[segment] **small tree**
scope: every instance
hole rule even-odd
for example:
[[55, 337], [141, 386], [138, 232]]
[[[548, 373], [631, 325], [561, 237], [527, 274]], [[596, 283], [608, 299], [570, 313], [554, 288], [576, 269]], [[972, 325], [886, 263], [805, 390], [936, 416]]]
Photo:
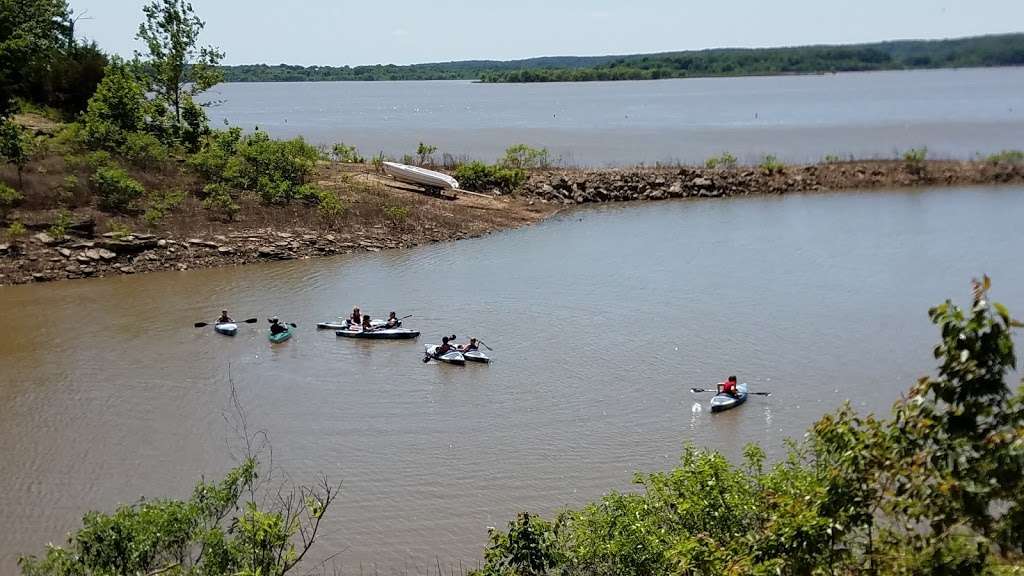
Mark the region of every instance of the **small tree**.
[[216, 67], [225, 54], [212, 46], [201, 47], [197, 45], [199, 35], [205, 24], [194, 12], [191, 4], [183, 0], [154, 0], [143, 8], [146, 19], [140, 26], [137, 37], [146, 44], [147, 53], [138, 56], [145, 59], [145, 69], [148, 82], [147, 89], [166, 105], [173, 120], [175, 131], [182, 131], [183, 112], [192, 102], [193, 97], [222, 81], [222, 74]]
[[433, 160], [432, 155], [438, 150], [437, 146], [427, 144], [420, 142], [417, 148], [417, 155], [419, 158], [419, 165], [433, 164]]
[[22, 128], [5, 119], [0, 119], [0, 156], [3, 160], [16, 166], [18, 175], [19, 185], [22, 186], [22, 173], [29, 160], [32, 143], [29, 137]]
[[113, 62], [107, 68], [104, 77], [90, 101], [82, 122], [86, 141], [92, 146], [107, 148], [118, 148], [126, 142], [128, 134], [145, 130], [147, 115], [147, 102], [143, 88], [129, 66], [119, 62]]

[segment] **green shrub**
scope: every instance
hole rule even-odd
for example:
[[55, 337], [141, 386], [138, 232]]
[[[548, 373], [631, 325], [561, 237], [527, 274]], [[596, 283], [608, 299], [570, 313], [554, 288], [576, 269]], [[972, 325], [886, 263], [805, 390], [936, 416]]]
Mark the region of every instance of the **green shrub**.
[[84, 158], [84, 164], [91, 170], [95, 171], [101, 168], [114, 166], [113, 158], [109, 152], [102, 150], [96, 150], [88, 153]]
[[1, 182], [0, 183], [0, 219], [6, 217], [7, 213], [18, 205], [24, 200], [24, 196], [20, 192], [9, 186]]
[[359, 155], [356, 146], [352, 145], [347, 145], [343, 143], [335, 143], [332, 148], [332, 155], [337, 162], [348, 163], [364, 163], [366, 159]]
[[762, 171], [767, 174], [778, 174], [784, 172], [784, 165], [773, 155], [766, 155], [763, 159], [759, 166]]
[[541, 169], [549, 167], [549, 153], [547, 148], [536, 149], [524, 144], [518, 144], [507, 148], [504, 156], [500, 162], [500, 165], [506, 168], [519, 169]]
[[705, 162], [705, 167], [709, 169], [734, 169], [737, 165], [737, 158], [728, 152], [723, 152], [721, 155], [709, 158]]
[[180, 190], [164, 190], [166, 191], [151, 192], [147, 198], [144, 216], [145, 221], [151, 226], [155, 226], [171, 211], [182, 203], [186, 196], [185, 192]]
[[91, 146], [114, 150], [125, 144], [128, 133], [145, 131], [147, 114], [152, 116], [143, 87], [127, 65], [112, 62], [106, 69], [104, 77], [98, 86], [95, 93], [89, 101], [87, 109], [82, 119], [85, 141]]
[[432, 145], [428, 145], [422, 142], [419, 142], [416, 153], [419, 159], [419, 164], [424, 165], [433, 164], [433, 154], [438, 150], [437, 146]]
[[6, 231], [6, 236], [10, 239], [14, 240], [22, 237], [27, 234], [27, 228], [19, 221], [15, 221], [9, 225]]
[[506, 168], [496, 165], [488, 165], [479, 161], [475, 161], [463, 165], [455, 170], [454, 176], [459, 182], [461, 187], [471, 190], [487, 190], [496, 189], [506, 192], [510, 192], [516, 189], [524, 183], [526, 178], [525, 172], [521, 169]]
[[111, 220], [108, 226], [108, 232], [112, 234], [113, 238], [120, 240], [132, 234], [131, 228], [122, 222]]
[[829, 154], [824, 157], [824, 163], [828, 164], [832, 164], [841, 162], [841, 158], [837, 155]]
[[986, 162], [993, 164], [1024, 164], [1024, 151], [1016, 150], [1004, 150], [998, 153], [990, 155], [986, 158]]
[[385, 159], [383, 151], [382, 151], [376, 156], [371, 159], [372, 167], [376, 173], [384, 173], [383, 166]]
[[169, 154], [167, 149], [153, 134], [135, 132], [126, 134], [124, 142], [119, 149], [121, 155], [129, 162], [139, 167], [150, 168], [160, 165], [168, 159]]
[[0, 159], [8, 163], [15, 165], [20, 183], [23, 171], [29, 160], [32, 152], [33, 142], [28, 133], [18, 125], [6, 119], [0, 118]]
[[48, 229], [48, 234], [58, 240], [62, 240], [66, 238], [68, 228], [73, 222], [71, 215], [67, 210], [62, 209], [58, 213], [56, 218]]
[[243, 136], [238, 128], [234, 128], [225, 132], [219, 132], [207, 139], [202, 149], [190, 158], [189, 165], [198, 172], [212, 181], [236, 190], [247, 190], [256, 192], [265, 204], [284, 204], [308, 194], [302, 188], [313, 175], [320, 154], [316, 147], [306, 143], [301, 137], [289, 140], [273, 140], [262, 130]]
[[916, 176], [923, 176], [926, 170], [925, 159], [926, 161], [928, 149], [925, 147], [907, 150], [903, 155], [903, 158], [907, 171]]
[[204, 208], [214, 213], [224, 220], [229, 221], [233, 221], [237, 216], [241, 209], [232, 195], [229, 187], [224, 184], [218, 183], [213, 183], [205, 186], [203, 190], [205, 197], [202, 203]]
[[411, 212], [409, 208], [405, 206], [395, 205], [386, 206], [382, 209], [388, 218], [397, 223], [401, 223], [408, 219]]
[[114, 167], [100, 167], [91, 179], [91, 183], [98, 197], [98, 205], [101, 210], [116, 212], [127, 212], [133, 203], [144, 195], [145, 190], [142, 184], [132, 178], [122, 169]]
[[204, 177], [211, 180], [216, 180], [223, 177], [227, 164], [236, 153], [239, 144], [242, 138], [242, 130], [236, 126], [226, 130], [213, 132], [206, 138], [202, 147], [187, 159], [187, 165]]
[[333, 191], [327, 190], [320, 190], [317, 197], [318, 203], [318, 211], [322, 218], [332, 220], [337, 219], [343, 216], [346, 212], [347, 208], [340, 198]]

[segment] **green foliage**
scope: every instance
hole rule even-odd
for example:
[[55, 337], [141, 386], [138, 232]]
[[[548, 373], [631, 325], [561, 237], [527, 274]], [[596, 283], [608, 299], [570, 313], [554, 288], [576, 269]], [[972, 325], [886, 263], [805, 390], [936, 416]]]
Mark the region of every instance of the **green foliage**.
[[916, 176], [922, 176], [926, 171], [925, 161], [927, 157], [927, 147], [911, 149], [903, 154], [904, 163], [907, 171]]
[[316, 488], [299, 487], [283, 493], [273, 508], [262, 508], [252, 496], [258, 488], [259, 468], [251, 457], [231, 471], [219, 482], [199, 482], [188, 500], [154, 499], [119, 507], [112, 515], [92, 511], [84, 516], [82, 528], [70, 535], [66, 546], [50, 546], [42, 557], [27, 556], [19, 559], [19, 565], [24, 576], [69, 576], [87, 574], [186, 574], [200, 576], [254, 575], [281, 576], [292, 570], [315, 542], [321, 520], [337, 496], [337, 489], [325, 483]]
[[48, 234], [58, 240], [62, 240], [66, 238], [68, 228], [73, 222], [71, 214], [66, 210], [62, 209], [58, 213], [55, 220], [48, 229]]
[[419, 142], [416, 153], [419, 159], [419, 165], [433, 165], [433, 154], [438, 150], [437, 146], [424, 144], [423, 142]]
[[225, 54], [212, 47], [198, 47], [198, 37], [205, 24], [194, 12], [191, 4], [185, 0], [154, 0], [142, 8], [146, 19], [139, 27], [137, 38], [146, 45], [146, 54], [136, 54], [143, 58], [146, 87], [158, 102], [169, 111], [173, 133], [177, 138], [199, 126], [189, 126], [189, 114], [195, 114], [199, 107], [188, 109], [194, 105], [192, 98], [221, 82], [222, 75], [216, 67]]
[[97, 169], [90, 181], [97, 195], [99, 208], [106, 211], [117, 212], [125, 212], [129, 210], [134, 202], [143, 196], [145, 192], [143, 185], [128, 175], [123, 169], [109, 166]]
[[485, 552], [485, 568], [474, 573], [478, 576], [541, 576], [557, 566], [561, 561], [557, 540], [557, 527], [537, 516], [521, 512], [514, 521], [509, 522], [508, 532], [504, 532], [494, 529], [489, 529], [489, 542]]
[[16, 109], [15, 97], [27, 95], [34, 74], [64, 48], [75, 42], [68, 32], [71, 12], [65, 0], [3, 0], [0, 4], [0, 118], [5, 118]]
[[104, 150], [98, 150], [87, 153], [83, 160], [84, 165], [93, 171], [99, 170], [101, 168], [114, 166], [115, 164], [110, 153]]
[[335, 143], [332, 148], [332, 155], [337, 162], [348, 163], [364, 163], [366, 159], [359, 155], [357, 148], [353, 145], [347, 145], [343, 143]]
[[148, 195], [146, 209], [144, 215], [145, 220], [150, 226], [154, 226], [164, 219], [172, 210], [181, 205], [186, 196], [186, 192], [179, 190], [163, 190], [165, 191], [152, 192]]
[[1021, 326], [1002, 305], [988, 302], [989, 279], [975, 283], [973, 306], [964, 310], [948, 301], [928, 312], [941, 337], [934, 354], [939, 363], [937, 376], [923, 378], [894, 406], [891, 419], [859, 416], [848, 404], [816, 422], [802, 443], [792, 443], [787, 458], [766, 470], [762, 450], [748, 446], [742, 466], [732, 465], [720, 454], [688, 447], [676, 469], [635, 478], [641, 490], [623, 494], [613, 493], [579, 510], [562, 512], [553, 524], [521, 514], [506, 533], [492, 532], [480, 575], [546, 574], [638, 575], [661, 574], [812, 574], [983, 575], [999, 573], [997, 566], [1024, 553], [1024, 387], [1012, 393], [1005, 380], [1017, 365], [1010, 330]]
[[32, 147], [32, 142], [28, 134], [19, 126], [5, 119], [0, 119], [0, 157], [6, 162], [16, 166], [20, 183], [22, 177], [22, 173], [30, 158]]
[[383, 167], [383, 163], [386, 159], [382, 150], [378, 155], [374, 156], [371, 160], [372, 167], [376, 173], [384, 173]]
[[8, 212], [20, 204], [24, 200], [24, 196], [20, 192], [1, 182], [0, 183], [0, 219], [5, 218]]
[[737, 158], [728, 152], [724, 152], [720, 155], [709, 158], [705, 161], [705, 167], [709, 169], [731, 169], [735, 168], [737, 164]]
[[119, 148], [121, 156], [130, 163], [143, 168], [152, 168], [160, 165], [168, 159], [169, 153], [166, 147], [154, 136], [148, 133], [133, 132], [125, 135], [124, 143]]
[[335, 220], [341, 218], [345, 213], [347, 209], [345, 205], [335, 192], [328, 190], [318, 189], [316, 196], [317, 207], [320, 216], [328, 220]]
[[15, 221], [10, 224], [7, 229], [6, 232], [7, 237], [13, 240], [20, 238], [27, 234], [27, 230], [25, 226], [19, 221]]
[[513, 169], [541, 169], [549, 167], [550, 163], [548, 149], [544, 148], [537, 149], [524, 144], [517, 144], [507, 148], [504, 156], [499, 163], [502, 167]]
[[204, 208], [214, 213], [222, 219], [229, 222], [234, 220], [237, 216], [241, 209], [232, 195], [231, 189], [227, 185], [220, 183], [211, 183], [204, 187], [204, 193], [205, 197], [202, 204]]
[[475, 161], [463, 165], [455, 170], [454, 176], [459, 182], [461, 187], [472, 190], [489, 190], [496, 189], [506, 192], [514, 191], [526, 181], [526, 174], [522, 169], [508, 168], [497, 165], [488, 165], [482, 162]]
[[774, 155], [766, 155], [758, 166], [765, 174], [779, 174], [783, 172], [785, 167]]
[[116, 150], [125, 144], [129, 134], [143, 132], [147, 129], [147, 119], [150, 109], [144, 90], [131, 67], [120, 62], [112, 62], [107, 68], [103, 78], [89, 102], [82, 120], [85, 142], [92, 147]]
[[390, 205], [384, 207], [383, 210], [386, 216], [394, 222], [399, 223], [403, 222], [409, 218], [411, 212], [408, 207], [399, 205]]
[[829, 164], [833, 164], [841, 162], [842, 160], [840, 156], [832, 154], [828, 154], [823, 158], [824, 163]]
[[111, 221], [108, 226], [108, 232], [112, 234], [114, 239], [120, 240], [132, 234], [131, 228], [127, 225], [118, 221]]
[[986, 158], [986, 162], [993, 164], [1024, 164], [1024, 151], [1016, 150], [1004, 150], [999, 153], [990, 155]]

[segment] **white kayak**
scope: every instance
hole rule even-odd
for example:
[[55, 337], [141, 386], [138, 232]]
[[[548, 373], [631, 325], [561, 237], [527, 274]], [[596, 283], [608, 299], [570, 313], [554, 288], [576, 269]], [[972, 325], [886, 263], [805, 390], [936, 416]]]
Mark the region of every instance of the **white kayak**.
[[736, 396], [725, 394], [717, 394], [711, 399], [710, 406], [711, 412], [715, 413], [731, 409], [740, 405], [746, 401], [748, 394], [748, 388], [746, 383], [742, 383], [736, 386], [737, 392]]
[[[350, 319], [346, 319], [342, 321], [332, 322], [321, 322], [316, 325], [318, 329], [346, 330], [351, 328], [352, 325]], [[375, 328], [386, 326], [388, 320], [380, 319], [371, 320], [371, 326]], [[398, 322], [398, 327], [401, 327], [401, 321]]]
[[446, 174], [416, 166], [412, 166], [393, 162], [383, 162], [383, 166], [385, 173], [400, 181], [406, 182], [432, 188], [443, 189], [459, 189], [459, 184], [457, 180]]
[[342, 337], [362, 339], [384, 339], [388, 340], [409, 339], [417, 338], [421, 332], [412, 329], [396, 328], [390, 329], [383, 328], [364, 331], [361, 329], [353, 329], [335, 330], [337, 336]]
[[229, 336], [235, 336], [238, 331], [238, 325], [235, 323], [218, 323], [214, 325], [214, 329], [217, 333]]
[[466, 361], [472, 362], [485, 363], [490, 363], [490, 358], [485, 353], [478, 349], [462, 353]]
[[438, 361], [456, 365], [464, 365], [466, 360], [465, 356], [460, 352], [454, 349], [442, 355], [439, 356], [435, 353], [439, 345], [426, 345], [425, 348], [427, 357]]

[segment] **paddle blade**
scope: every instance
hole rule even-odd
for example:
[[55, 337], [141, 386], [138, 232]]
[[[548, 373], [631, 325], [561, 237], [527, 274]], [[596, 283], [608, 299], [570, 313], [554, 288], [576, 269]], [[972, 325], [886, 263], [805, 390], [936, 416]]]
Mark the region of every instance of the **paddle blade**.
[[296, 323], [289, 323], [290, 326], [294, 328], [296, 328], [298, 327]]
[[196, 328], [201, 328], [209, 325], [205, 322], [198, 322], [194, 324], [195, 329]]
[[768, 396], [769, 396], [773, 393], [769, 392], [749, 392], [749, 394], [753, 395]]
[[404, 316], [400, 318], [398, 319], [401, 320], [402, 320], [413, 317], [413, 315], [411, 314], [409, 315]]
[[708, 390], [701, 388], [691, 388], [691, 392], [693, 393], [697, 393], [710, 392], [710, 390]]
[[429, 355], [425, 355], [423, 359], [423, 363], [428, 363], [431, 359]]
[[252, 324], [257, 323], [259, 319], [255, 318], [251, 318], [243, 321], [243, 323]]

